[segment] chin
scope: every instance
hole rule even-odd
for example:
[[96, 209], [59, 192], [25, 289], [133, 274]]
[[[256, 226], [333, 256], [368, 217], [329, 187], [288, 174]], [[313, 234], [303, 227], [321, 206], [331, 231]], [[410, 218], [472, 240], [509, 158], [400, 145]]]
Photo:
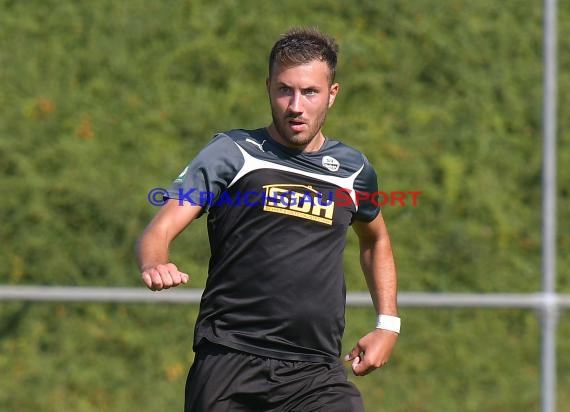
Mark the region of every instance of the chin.
[[311, 142], [315, 137], [315, 135], [311, 136], [310, 133], [304, 132], [290, 134], [287, 136], [287, 140], [296, 145], [305, 145]]
[[286, 125], [280, 124], [274, 121], [274, 123], [276, 126], [276, 130], [286, 144], [295, 147], [302, 147], [307, 145], [313, 140], [314, 136], [310, 137], [306, 131], [302, 132], [296, 133], [290, 130]]
[[295, 146], [305, 146], [311, 142], [312, 140], [311, 138], [299, 136], [292, 136], [287, 139], [289, 143]]

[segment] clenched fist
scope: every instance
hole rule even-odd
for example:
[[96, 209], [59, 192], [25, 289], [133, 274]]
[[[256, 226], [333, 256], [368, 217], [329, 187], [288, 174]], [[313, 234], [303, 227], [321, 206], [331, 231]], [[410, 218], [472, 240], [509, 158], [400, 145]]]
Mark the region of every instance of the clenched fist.
[[156, 291], [173, 287], [187, 283], [189, 279], [189, 275], [179, 271], [176, 265], [172, 263], [168, 263], [166, 264], [161, 264], [144, 269], [141, 274], [141, 278], [144, 284], [151, 290]]

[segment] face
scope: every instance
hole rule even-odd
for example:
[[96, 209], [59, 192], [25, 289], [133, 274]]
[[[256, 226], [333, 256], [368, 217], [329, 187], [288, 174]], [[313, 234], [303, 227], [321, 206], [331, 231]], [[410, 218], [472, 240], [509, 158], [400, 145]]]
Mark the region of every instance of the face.
[[339, 87], [337, 83], [329, 85], [329, 67], [324, 61], [315, 60], [305, 64], [291, 67], [275, 66], [270, 78], [267, 79], [267, 86], [272, 114], [273, 123], [269, 128], [269, 132], [274, 139], [283, 145], [308, 151], [318, 150], [324, 141], [324, 137], [321, 130], [325, 120], [328, 109], [333, 105]]

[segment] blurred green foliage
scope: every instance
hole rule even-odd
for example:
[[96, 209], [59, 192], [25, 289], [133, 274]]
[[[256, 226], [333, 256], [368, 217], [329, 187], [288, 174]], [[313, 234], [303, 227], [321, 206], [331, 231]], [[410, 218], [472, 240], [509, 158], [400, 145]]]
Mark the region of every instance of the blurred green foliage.
[[[376, 1], [294, 0], [285, 2], [244, 0], [130, 1], [0, 1], [0, 215], [0, 284], [131, 286], [140, 285], [132, 253], [135, 240], [157, 209], [146, 201], [149, 189], [167, 186], [215, 132], [238, 127], [253, 128], [269, 124], [270, 118], [264, 84], [269, 49], [280, 33], [295, 25], [316, 25], [335, 36], [341, 47], [338, 79], [342, 90], [326, 124], [325, 133], [365, 152], [377, 169], [383, 191], [423, 191], [416, 206], [383, 208], [396, 254], [402, 291], [490, 292], [532, 292], [540, 289], [541, 220], [542, 1]], [[0, 303], [0, 410], [138, 411], [181, 410], [185, 374], [193, 356], [190, 349], [196, 306]], [[539, 409], [539, 324], [534, 313], [519, 311], [402, 309], [404, 329], [391, 364], [367, 377], [354, 380], [364, 393], [368, 411], [527, 411]], [[560, 2], [559, 7], [558, 290], [570, 292], [570, 207], [570, 115], [570, 43], [570, 2]], [[191, 287], [204, 286], [208, 255], [204, 218], [199, 220], [176, 240], [171, 259], [193, 275]], [[559, 404], [569, 404], [570, 362], [568, 323], [563, 317], [559, 337]], [[345, 345], [347, 349], [374, 324], [372, 310], [348, 309]], [[345, 263], [349, 290], [364, 290], [355, 235], [349, 235]]]

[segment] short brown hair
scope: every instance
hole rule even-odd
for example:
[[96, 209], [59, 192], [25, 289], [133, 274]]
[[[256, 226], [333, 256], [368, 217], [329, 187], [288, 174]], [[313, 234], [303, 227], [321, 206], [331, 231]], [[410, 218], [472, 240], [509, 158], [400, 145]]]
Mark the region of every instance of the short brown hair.
[[339, 49], [338, 45], [334, 39], [315, 28], [310, 28], [293, 28], [288, 31], [274, 44], [269, 57], [269, 76], [271, 76], [275, 64], [287, 67], [294, 66], [307, 63], [314, 60], [320, 60], [325, 62], [328, 66], [330, 71], [329, 80], [332, 85], [336, 74], [337, 56]]

